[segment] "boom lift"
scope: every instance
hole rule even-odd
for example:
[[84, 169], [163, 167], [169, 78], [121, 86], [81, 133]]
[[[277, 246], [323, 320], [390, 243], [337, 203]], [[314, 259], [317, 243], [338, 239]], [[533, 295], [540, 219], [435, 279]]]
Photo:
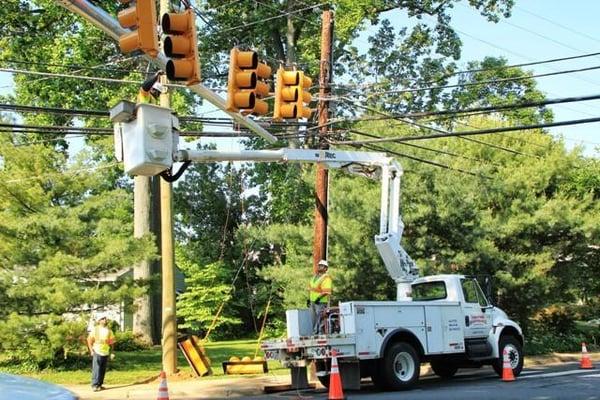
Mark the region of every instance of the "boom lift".
[[[523, 336], [521, 328], [500, 309], [491, 305], [475, 279], [462, 275], [437, 275], [419, 278], [418, 268], [400, 243], [404, 227], [399, 212], [401, 167], [395, 160], [382, 153], [347, 151], [284, 149], [228, 152], [178, 149], [177, 118], [167, 109], [147, 104], [133, 105], [120, 102], [111, 112], [111, 118], [115, 123], [115, 146], [117, 158], [124, 161], [126, 173], [148, 176], [162, 174], [168, 178], [174, 176], [164, 173], [172, 168], [174, 161], [184, 162], [184, 167], [192, 162], [242, 161], [319, 163], [328, 168], [337, 168], [370, 178], [381, 178], [381, 193], [380, 232], [375, 237], [375, 243], [388, 272], [397, 285], [397, 301], [345, 301], [330, 311], [324, 335], [313, 335], [309, 311], [304, 309], [286, 311], [287, 335], [285, 339], [263, 341], [261, 345], [267, 359], [278, 360], [291, 369], [292, 387], [307, 387], [306, 366], [315, 362], [319, 380], [327, 387], [332, 351], [337, 351], [344, 389], [359, 389], [361, 377], [370, 377], [376, 386], [397, 390], [412, 388], [418, 381], [421, 362], [429, 362], [434, 372], [443, 377], [452, 377], [459, 368], [491, 365], [499, 375], [502, 371], [503, 355], [507, 358], [516, 377], [523, 367]], [[173, 177], [181, 176], [181, 170]]]

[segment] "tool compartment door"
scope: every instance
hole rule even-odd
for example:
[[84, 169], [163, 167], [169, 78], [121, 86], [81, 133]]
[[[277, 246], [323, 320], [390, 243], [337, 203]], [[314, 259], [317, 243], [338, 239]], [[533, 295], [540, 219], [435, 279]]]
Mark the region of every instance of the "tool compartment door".
[[461, 324], [462, 312], [460, 306], [454, 305], [430, 305], [425, 307], [426, 322], [427, 354], [464, 352], [464, 336]]

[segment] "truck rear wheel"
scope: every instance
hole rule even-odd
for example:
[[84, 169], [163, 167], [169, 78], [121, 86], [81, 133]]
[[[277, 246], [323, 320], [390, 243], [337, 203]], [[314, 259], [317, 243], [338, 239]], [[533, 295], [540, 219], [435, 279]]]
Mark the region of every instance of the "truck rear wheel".
[[417, 351], [408, 343], [401, 342], [399, 343], [394, 343], [386, 352], [383, 362], [383, 373], [386, 385], [389, 389], [396, 390], [406, 390], [411, 388], [415, 385], [419, 378], [420, 372], [420, 360]]
[[499, 353], [500, 357], [493, 362], [492, 365], [496, 373], [500, 376], [502, 376], [503, 364], [503, 353], [505, 349], [508, 351], [509, 360], [513, 371], [513, 375], [516, 377], [521, 373], [523, 366], [524, 358], [521, 344], [518, 339], [511, 335], [505, 335], [500, 337], [499, 344]]
[[444, 379], [448, 379], [454, 376], [458, 370], [457, 366], [447, 362], [436, 361], [430, 363], [432, 369], [435, 374]]

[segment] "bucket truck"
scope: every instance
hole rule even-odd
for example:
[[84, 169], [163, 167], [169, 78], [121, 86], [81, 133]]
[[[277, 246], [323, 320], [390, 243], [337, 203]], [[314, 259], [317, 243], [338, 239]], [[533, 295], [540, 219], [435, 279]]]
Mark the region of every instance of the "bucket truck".
[[521, 328], [500, 309], [491, 304], [474, 278], [462, 275], [439, 275], [420, 277], [418, 267], [401, 245], [403, 225], [400, 215], [400, 180], [403, 170], [396, 161], [382, 153], [330, 150], [286, 149], [227, 152], [178, 149], [177, 118], [167, 109], [147, 104], [135, 105], [124, 102], [114, 107], [111, 114], [115, 129], [115, 146], [117, 158], [124, 162], [125, 171], [133, 175], [181, 176], [181, 172], [163, 175], [175, 163], [234, 161], [319, 163], [328, 168], [339, 168], [354, 174], [381, 180], [380, 232], [373, 238], [385, 266], [397, 287], [397, 298], [393, 301], [343, 301], [329, 310], [323, 322], [325, 334], [313, 335], [309, 309], [287, 310], [287, 338], [263, 341], [260, 346], [268, 360], [277, 360], [291, 369], [292, 387], [306, 386], [306, 366], [315, 362], [319, 379], [327, 387], [332, 351], [336, 351], [344, 389], [360, 389], [361, 378], [370, 377], [376, 386], [396, 390], [412, 388], [419, 379], [421, 363], [428, 362], [436, 374], [445, 378], [453, 376], [459, 368], [492, 365], [498, 374], [502, 373], [503, 354], [507, 354], [514, 375], [518, 376], [523, 366], [523, 334]]

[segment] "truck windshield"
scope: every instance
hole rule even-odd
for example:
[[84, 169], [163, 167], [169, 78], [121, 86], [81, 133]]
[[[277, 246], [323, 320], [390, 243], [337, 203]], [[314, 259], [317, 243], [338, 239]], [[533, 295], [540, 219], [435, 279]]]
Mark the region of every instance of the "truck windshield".
[[438, 281], [434, 282], [426, 282], [412, 285], [412, 299], [415, 301], [427, 301], [445, 299], [447, 295], [445, 283], [442, 281]]

